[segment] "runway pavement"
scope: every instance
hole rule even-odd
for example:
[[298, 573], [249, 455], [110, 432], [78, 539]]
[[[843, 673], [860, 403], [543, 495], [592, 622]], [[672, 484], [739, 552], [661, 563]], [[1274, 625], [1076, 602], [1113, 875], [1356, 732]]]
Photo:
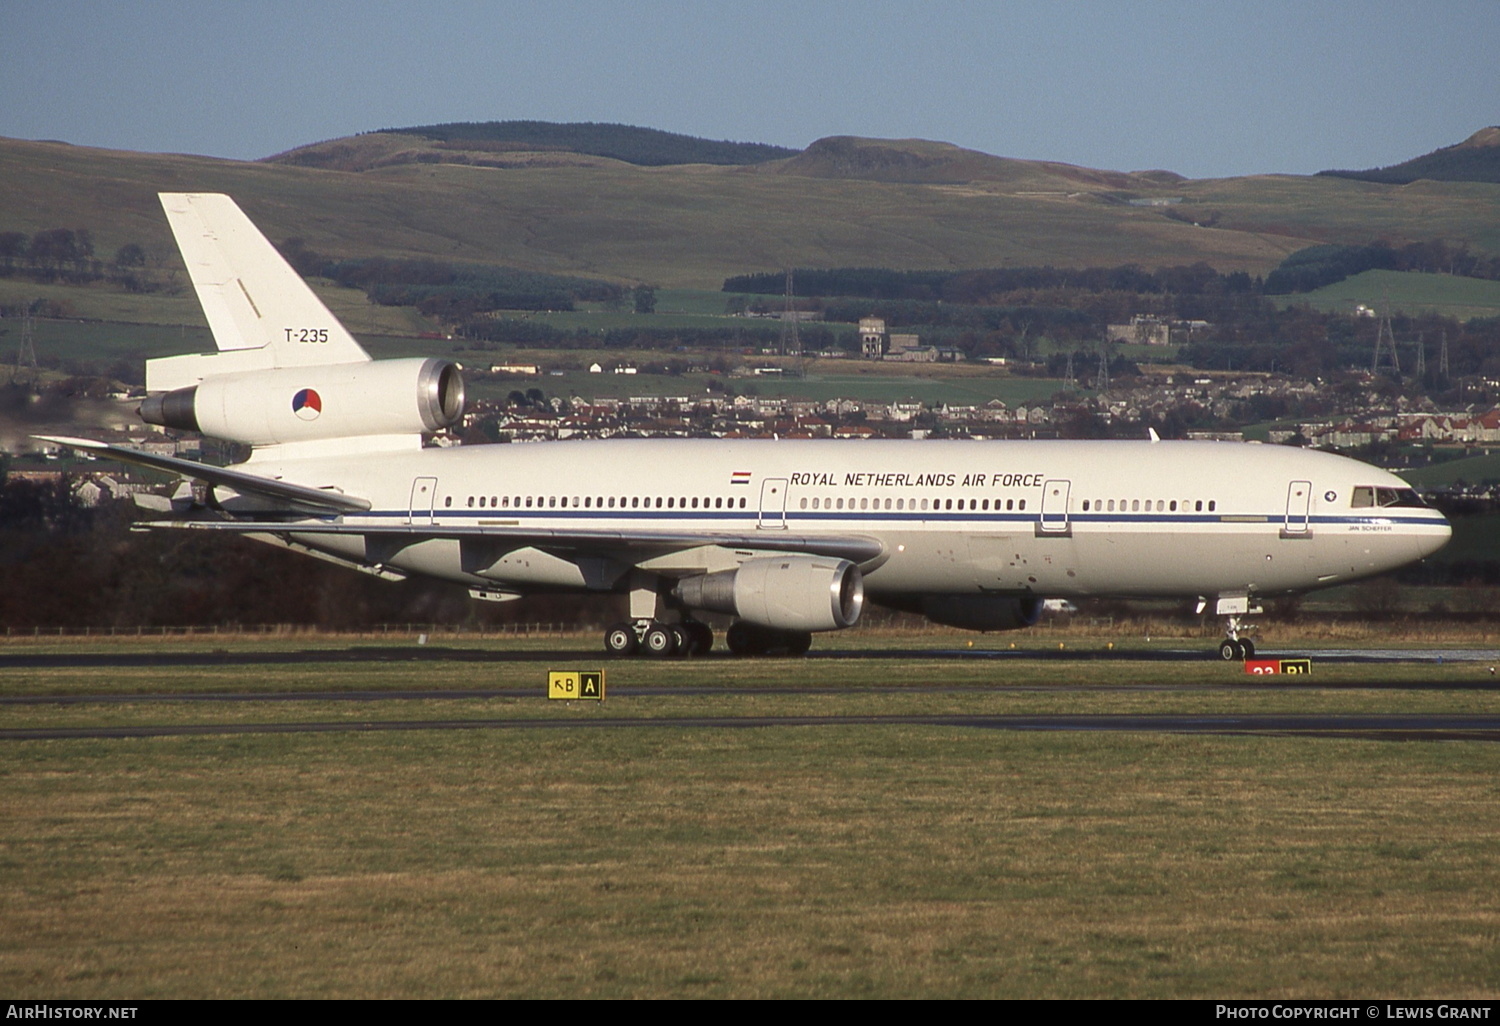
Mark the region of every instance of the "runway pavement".
[[1066, 715], [895, 715], [647, 717], [577, 718], [499, 718], [310, 722], [297, 723], [160, 725], [0, 729], [0, 741], [169, 737], [215, 735], [481, 730], [632, 729], [733, 729], [805, 727], [828, 728], [855, 726], [927, 726], [1019, 731], [1066, 732], [1146, 732], [1151, 733], [1352, 737], [1385, 740], [1467, 740], [1500, 741], [1500, 714], [1300, 714], [1158, 715], [1146, 714]]

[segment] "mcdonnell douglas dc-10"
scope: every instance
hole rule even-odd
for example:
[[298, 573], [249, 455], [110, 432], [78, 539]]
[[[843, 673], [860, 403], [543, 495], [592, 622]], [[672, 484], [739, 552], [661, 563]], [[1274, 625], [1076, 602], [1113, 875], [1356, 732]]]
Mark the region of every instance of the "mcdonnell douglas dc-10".
[[1449, 540], [1450, 525], [1395, 475], [1337, 455], [1272, 445], [1163, 441], [1007, 441], [609, 440], [424, 448], [423, 438], [462, 422], [464, 387], [458, 364], [438, 357], [373, 361], [228, 196], [167, 193], [160, 197], [219, 351], [148, 360], [144, 421], [250, 446], [248, 461], [224, 468], [74, 438], [57, 442], [197, 480], [206, 501], [174, 524], [188, 529], [235, 532], [388, 578], [424, 575], [465, 585], [476, 599], [507, 600], [532, 592], [612, 593], [627, 597], [628, 615], [604, 635], [609, 653], [666, 656], [706, 652], [715, 640], [701, 613], [728, 615], [727, 646], [737, 654], [803, 653], [813, 633], [853, 627], [867, 600], [960, 628], [991, 632], [1031, 625], [1047, 598], [1192, 597], [1225, 619], [1224, 659], [1254, 655], [1245, 621], [1262, 599], [1356, 581], [1422, 559]]

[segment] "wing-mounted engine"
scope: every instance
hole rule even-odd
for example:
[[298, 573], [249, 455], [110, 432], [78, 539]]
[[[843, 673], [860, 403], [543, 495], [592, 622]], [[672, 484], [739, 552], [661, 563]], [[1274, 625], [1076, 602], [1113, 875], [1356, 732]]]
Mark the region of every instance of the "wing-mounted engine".
[[691, 609], [729, 614], [759, 626], [788, 631], [831, 631], [853, 626], [861, 615], [864, 599], [863, 578], [857, 566], [848, 560], [795, 555], [748, 559], [736, 569], [686, 578], [675, 587], [674, 596]]
[[414, 358], [318, 366], [291, 367], [207, 376], [198, 384], [151, 396], [141, 405], [141, 417], [150, 423], [259, 447], [289, 443], [374, 436], [415, 435], [442, 430], [461, 421], [466, 393], [459, 365], [450, 360]]

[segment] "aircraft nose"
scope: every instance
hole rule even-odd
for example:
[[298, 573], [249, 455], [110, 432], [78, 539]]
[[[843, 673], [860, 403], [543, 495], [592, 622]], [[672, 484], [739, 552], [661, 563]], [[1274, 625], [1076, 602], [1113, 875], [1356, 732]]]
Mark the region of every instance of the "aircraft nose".
[[1418, 554], [1418, 558], [1425, 558], [1432, 555], [1448, 543], [1452, 535], [1452, 528], [1447, 518], [1440, 515], [1431, 525], [1424, 525], [1424, 529], [1415, 537]]

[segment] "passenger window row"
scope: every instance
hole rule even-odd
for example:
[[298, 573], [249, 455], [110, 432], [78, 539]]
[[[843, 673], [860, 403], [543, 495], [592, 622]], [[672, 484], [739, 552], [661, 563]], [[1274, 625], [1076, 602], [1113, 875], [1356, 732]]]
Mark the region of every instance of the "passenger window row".
[[[643, 508], [692, 509], [743, 509], [747, 507], [746, 497], [698, 497], [582, 496], [470, 496], [466, 500], [467, 507], [510, 509], [536, 508], [633, 509]], [[454, 496], [447, 496], [444, 501], [444, 508], [453, 508]]]
[[[962, 510], [988, 511], [992, 509], [992, 499], [905, 499], [855, 498], [805, 497], [800, 500], [800, 509], [825, 510], [915, 510], [927, 511]], [[993, 510], [1026, 510], [1026, 499], [1004, 499], [993, 499]]]
[[[1104, 500], [1098, 499], [1090, 500], [1085, 499], [1082, 503], [1082, 511], [1107, 512], [1205, 512], [1205, 501], [1201, 500], [1166, 500], [1114, 499]], [[1207, 500], [1206, 507], [1207, 512], [1216, 512], [1216, 500]]]

